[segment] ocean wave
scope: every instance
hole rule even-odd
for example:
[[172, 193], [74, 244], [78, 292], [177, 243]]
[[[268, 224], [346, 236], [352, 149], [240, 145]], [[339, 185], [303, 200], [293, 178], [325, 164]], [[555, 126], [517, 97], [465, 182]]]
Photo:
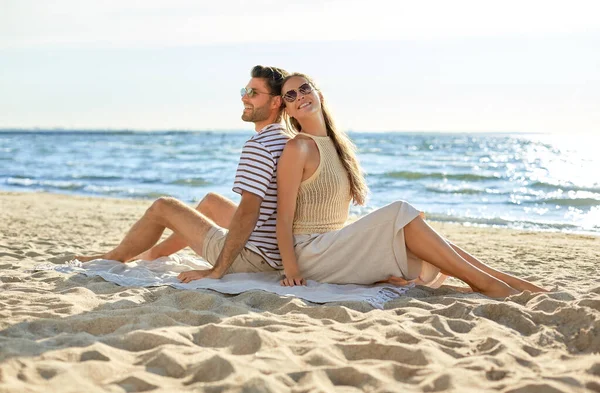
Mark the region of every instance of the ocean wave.
[[171, 196], [171, 195], [165, 193], [153, 192], [135, 192], [133, 193], [128, 195], [135, 198], [146, 199], [152, 199], [152, 200], [160, 198], [160, 197]]
[[500, 217], [491, 218], [475, 217], [457, 216], [438, 213], [426, 213], [426, 219], [429, 220], [443, 222], [463, 223], [466, 224], [481, 224], [493, 226], [509, 226], [515, 221], [499, 218]]
[[175, 185], [179, 185], [193, 187], [204, 186], [209, 185], [212, 183], [211, 182], [199, 177], [197, 178], [190, 178], [178, 179], [170, 182], [169, 184]]
[[72, 178], [74, 179], [92, 181], [117, 181], [125, 179], [121, 176], [107, 175], [73, 175]]
[[454, 194], [475, 195], [488, 193], [485, 190], [469, 188], [453, 189], [446, 189], [435, 187], [426, 187], [426, 190], [430, 192], [436, 193], [447, 194]]
[[40, 180], [24, 177], [17, 178], [13, 177], [5, 180], [7, 185], [33, 191], [43, 190], [42, 191], [74, 193], [89, 195], [93, 195], [119, 197], [147, 199], [155, 199], [168, 194], [151, 190], [141, 190], [133, 187], [121, 186], [111, 186], [87, 184], [76, 182], [53, 180]]
[[64, 190], [80, 190], [84, 189], [86, 185], [79, 182], [61, 181], [41, 180], [37, 180], [25, 177], [12, 177], [7, 179], [6, 180], [6, 184], [14, 186], [27, 187], [51, 189]]
[[161, 184], [163, 183], [162, 180], [154, 178], [142, 178], [144, 179], [139, 179], [139, 182], [145, 184]]
[[586, 191], [591, 192], [600, 193], [600, 187], [594, 187], [578, 186], [571, 184], [563, 184], [543, 182], [538, 181], [531, 183], [530, 187], [534, 188], [549, 189], [560, 189], [566, 191]]
[[454, 223], [469, 225], [474, 225], [498, 227], [506, 227], [516, 229], [543, 230], [558, 231], [580, 231], [584, 229], [579, 226], [574, 224], [564, 223], [558, 223], [524, 220], [511, 220], [498, 217], [487, 218], [481, 217], [470, 217], [449, 215], [437, 213], [426, 213], [426, 219], [432, 221]]
[[[546, 198], [548, 199], [532, 200], [523, 200], [518, 202], [521, 204], [543, 204], [560, 206], [587, 207], [600, 206], [600, 200], [593, 198]], [[510, 204], [514, 204], [516, 203], [511, 201]]]
[[453, 174], [437, 172], [423, 172], [401, 171], [384, 172], [381, 176], [391, 178], [397, 178], [409, 180], [430, 179], [449, 179], [453, 180], [480, 181], [498, 180], [502, 178], [496, 176], [479, 175], [466, 173], [459, 173]]
[[115, 186], [117, 187], [105, 186], [88, 185], [82, 190], [88, 193], [98, 195], [103, 195], [118, 196], [130, 198], [149, 199], [156, 199], [160, 197], [167, 196], [171, 196], [171, 194], [166, 192], [161, 192], [154, 190], [149, 190], [137, 189], [133, 187], [123, 187]]

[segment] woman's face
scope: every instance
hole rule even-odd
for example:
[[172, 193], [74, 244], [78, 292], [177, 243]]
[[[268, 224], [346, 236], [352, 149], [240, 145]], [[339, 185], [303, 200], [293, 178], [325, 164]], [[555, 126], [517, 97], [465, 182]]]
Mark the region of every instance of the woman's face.
[[299, 76], [295, 76], [286, 81], [282, 88], [282, 93], [288, 115], [299, 120], [303, 118], [319, 112], [321, 109], [321, 101], [319, 93], [314, 88], [305, 78]]

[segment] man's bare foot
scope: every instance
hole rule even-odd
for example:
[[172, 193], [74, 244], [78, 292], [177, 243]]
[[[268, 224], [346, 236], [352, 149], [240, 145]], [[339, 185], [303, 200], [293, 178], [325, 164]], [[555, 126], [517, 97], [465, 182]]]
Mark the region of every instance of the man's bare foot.
[[151, 249], [144, 252], [129, 260], [129, 261], [140, 260], [148, 261], [152, 261], [160, 257], [160, 256], [153, 255], [152, 249]]
[[81, 262], [86, 262], [97, 259], [105, 259], [103, 254], [100, 255], [88, 256], [74, 256], [73, 259], [76, 259]]

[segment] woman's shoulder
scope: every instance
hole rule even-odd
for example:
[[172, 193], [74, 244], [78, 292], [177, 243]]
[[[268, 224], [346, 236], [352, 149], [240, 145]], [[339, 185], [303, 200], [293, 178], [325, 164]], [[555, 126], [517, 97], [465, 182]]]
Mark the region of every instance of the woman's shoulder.
[[299, 153], [306, 152], [315, 144], [314, 140], [306, 135], [298, 134], [293, 138], [287, 141], [285, 148], [285, 150], [292, 151]]
[[302, 133], [298, 133], [295, 137], [289, 140], [288, 142], [297, 141], [294, 143], [300, 143], [313, 141], [312, 137], [311, 137], [308, 135]]

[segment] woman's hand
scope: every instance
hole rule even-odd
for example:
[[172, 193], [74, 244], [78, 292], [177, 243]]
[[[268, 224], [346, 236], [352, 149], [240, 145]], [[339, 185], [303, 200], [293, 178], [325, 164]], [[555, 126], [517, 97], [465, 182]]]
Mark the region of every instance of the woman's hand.
[[281, 287], [282, 286], [294, 286], [299, 285], [306, 286], [306, 280], [300, 276], [292, 277], [285, 276], [280, 282]]
[[285, 276], [284, 277], [280, 282], [281, 287], [282, 286], [293, 286], [300, 285], [305, 286], [306, 284], [306, 280], [302, 277], [297, 269], [284, 269]]

